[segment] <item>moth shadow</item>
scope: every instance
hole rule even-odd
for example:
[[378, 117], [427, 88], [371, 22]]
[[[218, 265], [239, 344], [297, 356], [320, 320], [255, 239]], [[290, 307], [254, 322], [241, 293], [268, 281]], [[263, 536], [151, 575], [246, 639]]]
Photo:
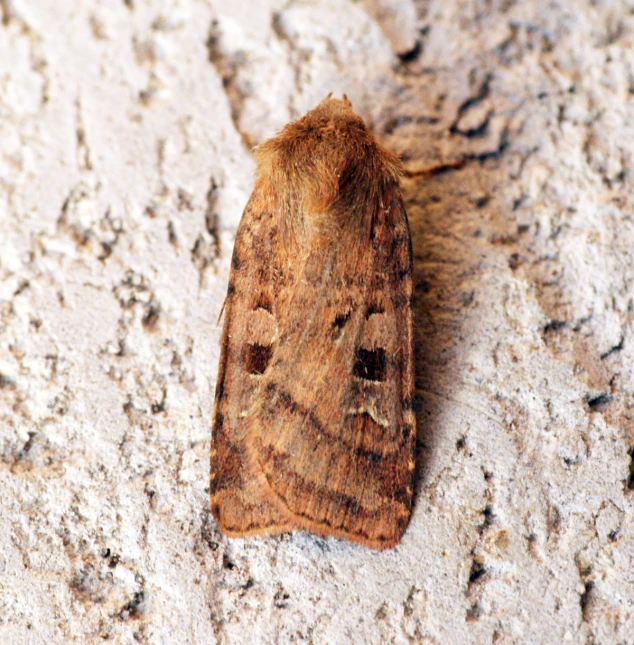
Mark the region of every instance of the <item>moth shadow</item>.
[[[429, 485], [440, 470], [438, 461], [446, 462], [446, 457], [440, 458], [439, 449], [447, 450], [447, 430], [444, 425], [448, 407], [457, 405], [452, 395], [463, 378], [465, 340], [470, 332], [465, 329], [465, 321], [469, 319], [470, 309], [477, 305], [477, 295], [481, 282], [485, 238], [484, 210], [494, 189], [496, 172], [475, 161], [458, 168], [404, 181], [404, 197], [411, 229], [414, 263], [414, 280], [415, 298], [414, 315], [415, 409], [417, 428], [416, 474], [413, 507], [414, 512], [425, 486]], [[464, 436], [457, 431], [454, 450], [464, 448]]]

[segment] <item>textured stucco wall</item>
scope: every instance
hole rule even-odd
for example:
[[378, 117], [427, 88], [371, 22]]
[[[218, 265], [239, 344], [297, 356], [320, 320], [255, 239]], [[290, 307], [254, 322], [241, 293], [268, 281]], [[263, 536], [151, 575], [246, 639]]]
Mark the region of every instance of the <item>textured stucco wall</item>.
[[[5, 643], [437, 643], [535, 643], [634, 644], [634, 6], [631, 1], [336, 0], [295, 2], [202, 0], [0, 0], [0, 642]], [[383, 553], [303, 534], [266, 539], [227, 540], [218, 533], [207, 506], [209, 427], [220, 335], [217, 319], [225, 292], [233, 237], [250, 188], [254, 164], [249, 148], [332, 92], [347, 94], [384, 144], [401, 155], [411, 175], [404, 183], [416, 261], [417, 390], [420, 460], [418, 495], [411, 523], [399, 548]]]

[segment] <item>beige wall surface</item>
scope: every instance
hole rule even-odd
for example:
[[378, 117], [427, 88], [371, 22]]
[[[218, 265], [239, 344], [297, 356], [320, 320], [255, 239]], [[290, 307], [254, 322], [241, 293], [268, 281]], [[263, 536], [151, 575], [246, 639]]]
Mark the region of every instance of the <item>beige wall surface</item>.
[[[634, 638], [634, 6], [631, 1], [443, 0], [0, 0], [0, 643], [17, 644], [117, 643], [510, 644], [633, 644]], [[417, 496], [410, 525], [397, 549], [383, 552], [305, 534], [229, 541], [219, 532], [208, 510], [208, 451], [221, 328], [216, 324], [225, 293], [235, 231], [251, 188], [254, 166], [251, 148], [330, 93], [347, 94], [383, 145], [400, 154], [409, 173], [403, 183], [414, 247], [418, 453]]]

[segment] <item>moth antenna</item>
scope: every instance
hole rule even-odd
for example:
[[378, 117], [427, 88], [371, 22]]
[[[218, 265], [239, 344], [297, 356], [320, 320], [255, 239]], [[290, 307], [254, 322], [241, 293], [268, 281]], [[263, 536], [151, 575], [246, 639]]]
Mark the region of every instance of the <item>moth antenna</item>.
[[223, 303], [217, 319], [216, 326], [219, 326], [220, 322], [224, 312], [227, 300], [226, 296], [223, 301]]

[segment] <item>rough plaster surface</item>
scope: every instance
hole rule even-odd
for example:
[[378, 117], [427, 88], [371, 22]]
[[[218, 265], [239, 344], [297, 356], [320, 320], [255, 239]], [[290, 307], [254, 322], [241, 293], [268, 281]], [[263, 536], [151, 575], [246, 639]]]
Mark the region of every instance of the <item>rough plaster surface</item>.
[[[634, 633], [634, 6], [631, 1], [534, 0], [322, 1], [0, 0], [0, 643], [24, 643], [528, 643], [633, 644]], [[412, 521], [399, 548], [383, 553], [302, 534], [267, 539], [227, 540], [218, 532], [206, 505], [210, 416], [220, 337], [217, 321], [227, 282], [233, 236], [252, 184], [252, 146], [331, 92], [348, 95], [385, 145], [401, 154], [411, 175], [404, 183], [415, 252], [419, 458], [419, 484]]]

